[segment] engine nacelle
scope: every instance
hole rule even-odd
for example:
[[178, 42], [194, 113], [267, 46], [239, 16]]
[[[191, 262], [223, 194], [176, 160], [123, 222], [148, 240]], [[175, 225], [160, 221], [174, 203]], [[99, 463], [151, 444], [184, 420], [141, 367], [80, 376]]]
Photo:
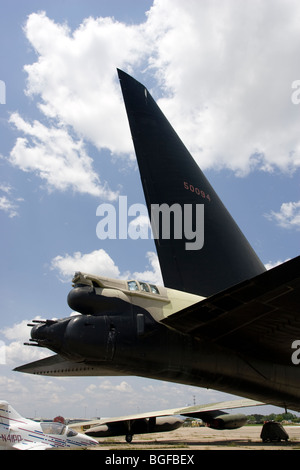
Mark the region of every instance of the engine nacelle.
[[221, 430], [226, 429], [237, 429], [245, 425], [246, 424], [248, 419], [246, 415], [242, 414], [222, 414], [222, 415], [214, 417], [211, 421], [207, 421], [206, 424], [209, 427], [213, 429]]
[[152, 427], [150, 427], [150, 432], [166, 432], [170, 431], [175, 430], [182, 426], [184, 422], [184, 420], [178, 417], [174, 416], [175, 417], [169, 416], [165, 416], [163, 417], [156, 417], [154, 422], [153, 423]]

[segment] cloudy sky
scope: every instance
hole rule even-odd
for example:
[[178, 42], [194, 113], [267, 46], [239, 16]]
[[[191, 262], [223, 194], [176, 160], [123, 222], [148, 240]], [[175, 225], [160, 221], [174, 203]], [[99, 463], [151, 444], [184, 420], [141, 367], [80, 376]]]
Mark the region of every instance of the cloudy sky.
[[138, 277], [162, 283], [153, 240], [99, 239], [96, 232], [98, 206], [105, 203], [117, 206], [120, 195], [127, 197], [128, 204], [145, 204], [116, 72], [117, 67], [127, 71], [147, 86], [240, 226], [261, 259], [268, 268], [299, 254], [300, 206], [299, 176], [300, 158], [299, 120], [300, 106], [300, 5], [298, 0], [243, 0], [56, 0], [2, 0], [0, 6], [0, 169], [1, 276], [0, 365], [0, 395], [26, 415], [105, 416], [198, 403], [223, 399], [226, 395], [195, 388], [136, 378], [47, 378], [23, 375], [12, 371], [14, 367], [42, 357], [40, 350], [23, 346], [29, 335], [28, 321], [34, 318], [60, 318], [72, 314], [65, 300], [71, 287], [70, 279], [76, 270], [118, 278]]

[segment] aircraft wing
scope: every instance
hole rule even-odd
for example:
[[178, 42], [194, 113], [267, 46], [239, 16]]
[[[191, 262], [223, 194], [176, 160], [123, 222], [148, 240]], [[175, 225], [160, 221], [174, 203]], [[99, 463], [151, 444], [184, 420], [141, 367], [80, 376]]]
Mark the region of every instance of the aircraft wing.
[[[85, 430], [93, 426], [100, 425], [123, 422], [126, 421], [135, 421], [141, 419], [176, 415], [180, 415], [188, 417], [196, 417], [201, 418], [201, 413], [205, 413], [222, 410], [265, 405], [265, 403], [249, 399], [237, 399], [239, 400], [234, 400], [209, 404], [198, 405], [182, 408], [175, 408], [151, 412], [134, 414], [120, 417], [102, 418], [98, 420], [86, 421], [80, 424]], [[74, 423], [68, 427], [78, 427], [78, 423]]]
[[251, 357], [256, 356], [283, 364], [291, 365], [291, 356], [293, 351], [291, 347], [293, 341], [300, 338], [300, 256], [299, 256], [257, 276], [199, 302], [164, 319], [162, 323], [178, 331], [189, 334], [204, 341], [214, 342], [219, 345], [243, 354], [251, 353]]
[[13, 448], [17, 450], [44, 450], [53, 449], [53, 446], [37, 443], [25, 442], [21, 442], [14, 445]]

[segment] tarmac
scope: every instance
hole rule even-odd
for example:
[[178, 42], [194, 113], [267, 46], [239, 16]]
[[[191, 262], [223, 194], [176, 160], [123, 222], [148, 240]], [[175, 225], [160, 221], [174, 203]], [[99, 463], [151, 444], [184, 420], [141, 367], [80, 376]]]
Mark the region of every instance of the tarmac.
[[138, 435], [134, 435], [132, 441], [129, 445], [123, 436], [104, 438], [98, 439], [100, 445], [90, 450], [116, 451], [123, 450], [131, 451], [136, 450], [140, 451], [157, 450], [163, 450], [167, 452], [181, 451], [218, 450], [300, 450], [300, 426], [285, 425], [284, 428], [289, 436], [288, 441], [274, 442], [262, 442], [260, 436], [262, 425], [257, 425], [253, 426], [245, 426], [239, 429], [231, 430], [216, 430], [205, 427], [183, 427], [171, 432], [157, 433]]

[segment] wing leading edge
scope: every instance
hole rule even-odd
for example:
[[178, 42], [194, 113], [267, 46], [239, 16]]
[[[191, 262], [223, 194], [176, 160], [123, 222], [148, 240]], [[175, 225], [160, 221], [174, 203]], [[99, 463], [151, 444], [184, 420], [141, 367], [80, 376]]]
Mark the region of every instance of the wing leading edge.
[[120, 371], [120, 375], [117, 370], [111, 370], [103, 365], [103, 366], [95, 364], [92, 365], [81, 362], [75, 362], [69, 361], [58, 355], [53, 355], [15, 368], [14, 371], [38, 375], [61, 376], [105, 376], [130, 375], [129, 371]]

